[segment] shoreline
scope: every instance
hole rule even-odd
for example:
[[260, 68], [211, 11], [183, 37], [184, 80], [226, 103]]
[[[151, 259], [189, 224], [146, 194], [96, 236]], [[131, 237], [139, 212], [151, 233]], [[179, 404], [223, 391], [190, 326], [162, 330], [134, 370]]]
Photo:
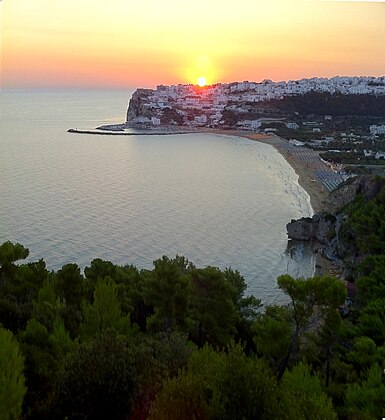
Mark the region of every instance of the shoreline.
[[314, 171], [312, 165], [307, 165], [304, 161], [297, 158], [293, 152], [295, 150], [295, 146], [291, 145], [288, 141], [275, 135], [262, 134], [249, 132], [243, 132], [235, 130], [201, 130], [206, 133], [235, 136], [271, 145], [278, 151], [293, 169], [297, 175], [299, 185], [308, 193], [311, 207], [314, 213], [318, 213], [324, 209], [325, 201], [328, 195], [328, 194], [322, 184], [314, 175]]
[[[310, 203], [313, 213], [317, 213], [323, 210], [328, 193], [318, 178], [314, 177], [314, 169], [312, 165], [306, 164], [304, 160], [298, 159], [293, 151], [295, 147], [291, 145], [288, 141], [275, 135], [261, 134], [249, 132], [240, 132], [236, 130], [214, 130], [204, 130], [204, 132], [222, 135], [235, 136], [271, 145], [281, 154], [286, 161], [294, 170], [298, 177], [298, 184], [309, 194]], [[336, 270], [339, 271], [337, 266], [321, 255], [321, 245], [315, 241], [312, 245], [312, 249], [315, 259], [315, 266], [313, 276], [333, 275]]]
[[[112, 135], [155, 135], [186, 134], [203, 133], [238, 137], [271, 145], [275, 148], [292, 168], [298, 177], [298, 183], [307, 193], [309, 197], [310, 205], [313, 214], [321, 212], [325, 207], [325, 201], [328, 196], [328, 193], [318, 178], [314, 176], [314, 172], [316, 165], [314, 161], [309, 163], [297, 153], [298, 148], [290, 143], [289, 141], [275, 135], [258, 133], [247, 131], [229, 130], [210, 128], [198, 128], [186, 130], [180, 128], [177, 130], [164, 129], [166, 130], [159, 132], [149, 130], [139, 133], [130, 133], [105, 131], [93, 132], [95, 131], [69, 129], [68, 133], [87, 134]], [[314, 276], [330, 275], [336, 268], [334, 264], [321, 255], [321, 245], [315, 242], [312, 246], [315, 262]]]
[[[297, 175], [299, 185], [308, 193], [311, 207], [314, 213], [322, 211], [328, 194], [319, 179], [314, 176], [314, 167], [312, 163], [305, 165], [305, 161], [300, 159], [296, 155], [296, 147], [284, 139], [275, 135], [257, 133], [249, 131], [228, 130], [213, 128], [198, 128], [188, 129], [180, 127], [166, 127], [162, 130], [145, 130], [141, 132], [126, 132], [122, 130], [113, 131], [109, 130], [108, 125], [99, 127], [95, 130], [82, 130], [70, 128], [66, 132], [74, 134], [127, 136], [146, 135], [171, 135], [203, 133], [232, 136], [239, 137], [271, 145], [278, 151], [293, 169]], [[122, 126], [122, 123], [115, 126]]]

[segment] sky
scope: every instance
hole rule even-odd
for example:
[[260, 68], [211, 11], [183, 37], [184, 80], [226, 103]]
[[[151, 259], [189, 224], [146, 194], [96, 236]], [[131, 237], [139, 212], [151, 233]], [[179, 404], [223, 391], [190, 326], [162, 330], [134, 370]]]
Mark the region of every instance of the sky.
[[331, 77], [337, 75], [385, 75], [385, 1], [371, 2], [308, 0], [110, 0], [0, 0], [1, 87], [6, 88], [76, 88], [119, 88], [154, 87], [159, 84], [197, 83], [198, 77], [205, 77], [209, 84], [221, 82], [301, 79], [305, 77]]

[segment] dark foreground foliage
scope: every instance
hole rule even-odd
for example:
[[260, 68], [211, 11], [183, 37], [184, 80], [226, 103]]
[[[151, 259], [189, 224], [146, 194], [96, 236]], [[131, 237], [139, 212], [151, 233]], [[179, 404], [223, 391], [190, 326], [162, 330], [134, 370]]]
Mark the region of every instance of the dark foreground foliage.
[[0, 248], [0, 419], [147, 419], [268, 419], [275, 418], [298, 419], [377, 419], [385, 416], [385, 312], [384, 193], [380, 192], [370, 203], [359, 197], [349, 208], [349, 224], [345, 229], [352, 238], [360, 237], [355, 246], [366, 251], [368, 258], [358, 267], [357, 296], [348, 315], [342, 318], [338, 309], [346, 297], [345, 284], [332, 276], [296, 280], [287, 275], [278, 277], [278, 286], [288, 297], [290, 305], [261, 307], [261, 302], [253, 296], [245, 296], [246, 284], [239, 272], [229, 269], [223, 271], [213, 267], [197, 268], [184, 257], [162, 258], [155, 261], [153, 270], [139, 270], [132, 266], [119, 266], [96, 258], [82, 273], [77, 264], [67, 264], [56, 272], [47, 272], [44, 261], [20, 263], [29, 253], [22, 245], [5, 242]]

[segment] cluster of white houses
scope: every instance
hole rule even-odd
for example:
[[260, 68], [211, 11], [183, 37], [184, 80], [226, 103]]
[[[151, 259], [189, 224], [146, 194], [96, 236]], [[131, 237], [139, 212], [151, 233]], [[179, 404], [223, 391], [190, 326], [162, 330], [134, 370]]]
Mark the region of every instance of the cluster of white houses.
[[370, 128], [370, 133], [373, 135], [384, 135], [385, 133], [385, 125], [371, 125]]
[[[127, 122], [157, 126], [162, 123], [162, 116], [167, 109], [175, 110], [183, 121], [183, 125], [196, 126], [208, 125], [215, 126], [223, 124], [223, 110], [242, 112], [247, 104], [282, 98], [286, 96], [299, 95], [312, 91], [347, 94], [362, 94], [385, 95], [385, 76], [380, 77], [348, 77], [316, 78], [275, 82], [266, 79], [259, 83], [246, 81], [227, 84], [216, 84], [200, 88], [191, 84], [185, 85], [181, 84], [168, 86], [160, 85], [155, 89], [139, 89], [133, 97], [140, 98], [141, 108], [144, 112], [136, 116], [132, 114], [127, 118]], [[258, 129], [261, 123], [257, 121], [244, 121], [245, 128]]]

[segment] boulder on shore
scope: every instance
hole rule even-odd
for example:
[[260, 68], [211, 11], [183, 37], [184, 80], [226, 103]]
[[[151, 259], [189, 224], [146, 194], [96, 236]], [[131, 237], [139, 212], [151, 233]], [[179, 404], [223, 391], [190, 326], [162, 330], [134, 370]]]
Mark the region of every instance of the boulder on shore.
[[330, 230], [332, 226], [335, 219], [334, 217], [327, 217], [323, 214], [316, 214], [312, 217], [304, 217], [300, 219], [296, 220], [292, 220], [286, 226], [289, 239], [301, 241], [317, 241], [322, 244], [326, 244], [330, 238]]
[[304, 217], [300, 219], [296, 220], [292, 219], [291, 222], [286, 225], [288, 235], [289, 239], [297, 240], [302, 241], [309, 241], [316, 240], [316, 235], [318, 228], [319, 222], [319, 218], [315, 216], [311, 217], [313, 218], [308, 217]]

